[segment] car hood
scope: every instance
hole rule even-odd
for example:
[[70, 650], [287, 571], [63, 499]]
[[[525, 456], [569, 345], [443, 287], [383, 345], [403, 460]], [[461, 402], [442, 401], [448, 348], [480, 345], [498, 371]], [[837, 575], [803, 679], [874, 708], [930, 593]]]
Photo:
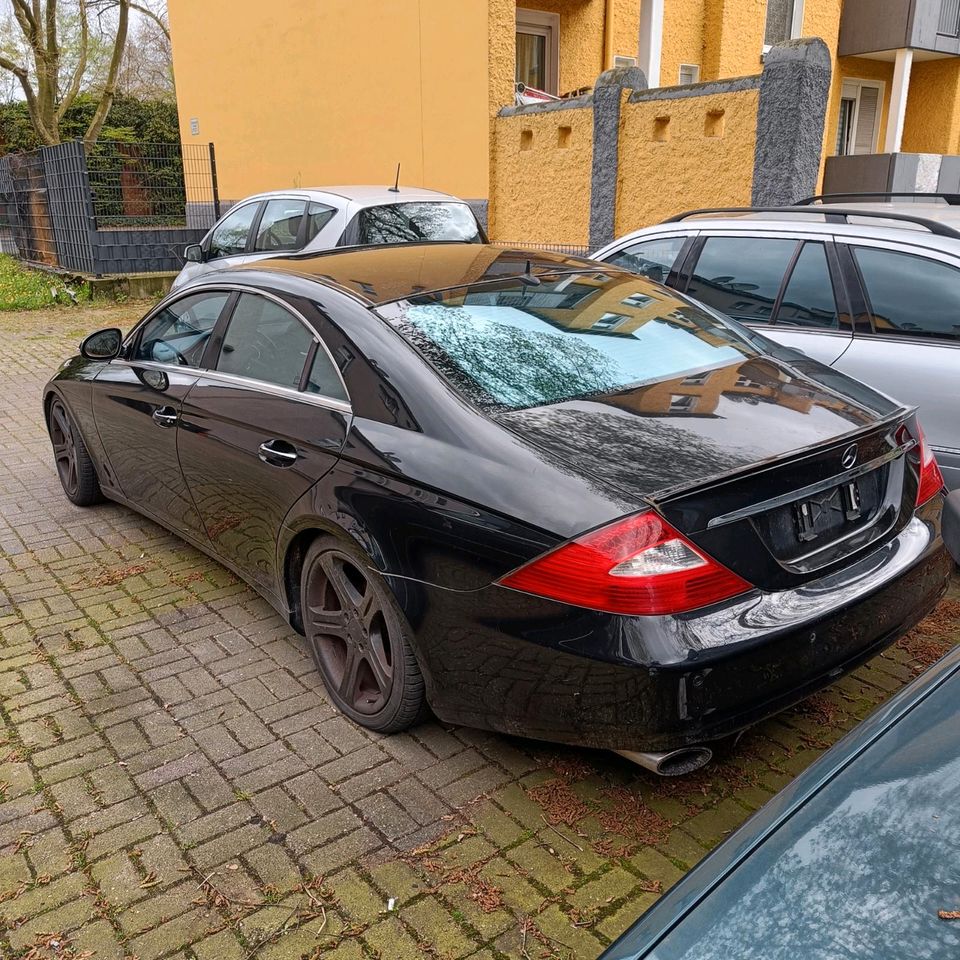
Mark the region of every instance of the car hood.
[[960, 953], [960, 923], [939, 916], [960, 910], [960, 882], [955, 854], [960, 846], [960, 738], [960, 651], [953, 651], [813, 765], [707, 859], [682, 880], [603, 956], [603, 960], [726, 960], [731, 957], [803, 958], [844, 958], [854, 960], [957, 957]]
[[728, 365], [684, 372], [683, 376], [588, 398], [496, 414], [496, 421], [530, 444], [557, 459], [607, 493], [612, 487], [631, 499], [647, 498], [699, 485], [758, 464], [770, 462], [863, 431], [903, 409], [897, 402], [795, 351], [783, 350]]

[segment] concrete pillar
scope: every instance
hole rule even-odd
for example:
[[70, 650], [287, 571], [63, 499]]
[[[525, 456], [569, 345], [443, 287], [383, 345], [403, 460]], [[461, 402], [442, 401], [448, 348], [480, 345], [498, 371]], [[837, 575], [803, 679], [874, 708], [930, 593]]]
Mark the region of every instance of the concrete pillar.
[[646, 78], [638, 67], [621, 67], [606, 71], [598, 78], [593, 94], [594, 119], [589, 232], [589, 243], [593, 251], [614, 239], [614, 233], [618, 176], [620, 112], [623, 90], [642, 90], [647, 88]]
[[913, 59], [913, 49], [901, 48], [896, 51], [894, 73], [890, 94], [884, 150], [885, 153], [897, 153], [901, 151], [911, 71]]
[[818, 38], [804, 38], [773, 46], [766, 55], [760, 85], [752, 195], [752, 204], [763, 206], [789, 204], [815, 192], [823, 146], [824, 128], [832, 68], [830, 53], [825, 43]]

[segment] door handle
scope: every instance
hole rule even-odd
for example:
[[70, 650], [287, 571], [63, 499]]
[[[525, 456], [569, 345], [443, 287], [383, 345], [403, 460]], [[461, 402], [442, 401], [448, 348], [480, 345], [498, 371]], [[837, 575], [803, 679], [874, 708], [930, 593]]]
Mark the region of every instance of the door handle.
[[299, 455], [296, 450], [291, 444], [278, 440], [272, 440], [262, 443], [259, 447], [259, 458], [266, 463], [273, 466], [284, 467], [290, 466], [297, 460]]
[[159, 426], [164, 427], [171, 427], [175, 425], [178, 419], [178, 414], [171, 406], [158, 407], [153, 413], [152, 416], [153, 421]]

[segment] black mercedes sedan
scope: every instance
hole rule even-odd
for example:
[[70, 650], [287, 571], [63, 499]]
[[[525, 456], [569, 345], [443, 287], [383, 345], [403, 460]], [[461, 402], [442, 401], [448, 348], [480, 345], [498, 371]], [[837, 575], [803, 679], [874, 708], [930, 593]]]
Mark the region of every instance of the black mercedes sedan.
[[203, 278], [162, 301], [127, 335], [112, 329], [90, 335], [44, 389], [44, 411], [63, 488], [73, 503], [87, 506], [106, 496], [155, 519], [244, 577], [306, 636], [333, 703], [356, 722], [385, 733], [415, 724], [428, 705], [441, 720], [549, 740], [634, 752], [686, 750], [652, 764], [675, 773], [710, 756], [704, 744], [754, 723], [828, 683], [891, 643], [934, 607], [952, 566], [940, 533], [943, 481], [913, 411], [824, 365], [783, 348], [651, 281], [590, 261], [476, 245], [424, 244], [280, 258]]

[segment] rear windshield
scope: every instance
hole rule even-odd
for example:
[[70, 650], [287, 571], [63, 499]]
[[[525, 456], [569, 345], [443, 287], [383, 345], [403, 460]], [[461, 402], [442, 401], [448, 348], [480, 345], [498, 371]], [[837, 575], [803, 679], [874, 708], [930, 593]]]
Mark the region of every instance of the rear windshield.
[[475, 216], [467, 204], [460, 202], [429, 202], [409, 202], [376, 206], [363, 209], [358, 216], [358, 236], [355, 242], [359, 244], [379, 244], [405, 242], [438, 241], [456, 241], [472, 243], [481, 243], [482, 239]]
[[629, 274], [579, 274], [542, 277], [540, 285], [528, 285], [517, 279], [419, 296], [379, 309], [389, 322], [465, 395], [480, 405], [520, 409], [602, 394], [737, 363], [759, 354], [735, 329], [673, 295], [669, 290]]

